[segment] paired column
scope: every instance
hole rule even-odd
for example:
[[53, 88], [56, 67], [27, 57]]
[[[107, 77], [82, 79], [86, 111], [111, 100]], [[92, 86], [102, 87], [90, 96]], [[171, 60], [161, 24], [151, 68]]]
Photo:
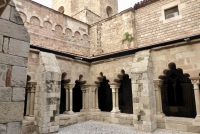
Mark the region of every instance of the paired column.
[[110, 86], [112, 90], [112, 98], [113, 108], [111, 112], [114, 113], [119, 113], [120, 112], [119, 107], [119, 102], [118, 95], [119, 97], [118, 92], [118, 90], [120, 86], [118, 85], [110, 85]]
[[34, 117], [34, 108], [35, 94], [36, 86], [36, 82], [28, 82], [27, 85], [26, 89], [27, 91], [27, 99], [26, 112], [26, 116], [33, 117]]
[[161, 93], [161, 89], [163, 82], [163, 80], [157, 79], [158, 80], [154, 80], [154, 84], [156, 96], [156, 116], [162, 118], [165, 116], [165, 115], [162, 110], [162, 104]]
[[98, 111], [96, 112], [100, 111], [98, 103], [98, 89], [100, 85], [99, 84], [94, 86], [95, 88], [95, 111]]
[[200, 126], [200, 93], [199, 89], [200, 91], [199, 87], [200, 81], [200, 77], [195, 77], [197, 78], [190, 78], [193, 85], [195, 98], [196, 107], [196, 111], [197, 115], [196, 114], [195, 122], [199, 122], [194, 124], [196, 125], [199, 126]]
[[73, 89], [75, 85], [73, 84], [68, 84], [64, 85], [64, 87], [66, 91], [66, 109], [65, 114], [73, 114], [74, 113], [73, 110]]

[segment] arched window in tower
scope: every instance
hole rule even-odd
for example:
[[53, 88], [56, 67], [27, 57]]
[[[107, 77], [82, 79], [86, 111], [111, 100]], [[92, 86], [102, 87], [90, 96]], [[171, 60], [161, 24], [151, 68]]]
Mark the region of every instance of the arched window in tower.
[[59, 6], [58, 12], [63, 13], [65, 12], [63, 11], [65, 11], [63, 6], [61, 6], [60, 8]]
[[106, 12], [108, 17], [112, 16], [113, 12], [113, 10], [109, 5], [106, 9]]
[[164, 114], [167, 116], [185, 117], [194, 118], [196, 115], [196, 110], [194, 93], [193, 86], [190, 79], [189, 78], [189, 74], [183, 74], [183, 70], [179, 68], [176, 68], [176, 64], [175, 63], [171, 63], [167, 66], [169, 66], [169, 70], [164, 70], [164, 76], [159, 76], [159, 78], [163, 80], [162, 91], [161, 89], [162, 105]]

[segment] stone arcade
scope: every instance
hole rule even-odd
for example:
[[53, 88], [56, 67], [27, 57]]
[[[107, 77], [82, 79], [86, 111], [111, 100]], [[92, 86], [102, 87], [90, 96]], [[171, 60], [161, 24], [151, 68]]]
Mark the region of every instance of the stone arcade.
[[44, 134], [55, 133], [59, 131], [59, 128], [73, 124], [90, 120], [100, 121], [133, 126], [135, 130], [147, 132], [152, 132], [158, 128], [163, 129], [176, 130], [184, 132], [200, 133], [200, 93], [199, 89], [200, 71], [200, 8], [200, 1], [196, 0], [145, 0], [137, 4], [133, 7], [118, 13], [118, 5], [117, 0], [53, 0], [52, 9], [43, 6], [30, 0], [16, 0], [12, 1], [6, 0], [0, 0], [0, 58], [0, 134], [30, 134], [35, 133]]

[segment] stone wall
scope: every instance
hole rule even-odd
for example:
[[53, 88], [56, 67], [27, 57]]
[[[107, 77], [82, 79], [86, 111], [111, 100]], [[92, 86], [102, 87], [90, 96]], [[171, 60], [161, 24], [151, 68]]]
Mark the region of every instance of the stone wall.
[[195, 77], [199, 76], [200, 70], [200, 63], [199, 59], [200, 53], [200, 41], [198, 40], [194, 41], [193, 41], [186, 43], [173, 44], [173, 45], [166, 47], [162, 47], [153, 49], [152, 52], [152, 63], [154, 68], [153, 69], [153, 79], [158, 79], [158, 76], [163, 75], [163, 71], [166, 69], [168, 69], [168, 65], [170, 62], [174, 62], [175, 63], [177, 68], [179, 68], [183, 69], [183, 73], [187, 73], [191, 76], [189, 77]]
[[97, 79], [97, 77], [101, 77], [100, 76], [101, 71], [106, 78], [106, 79], [110, 81], [110, 83], [114, 83], [114, 79], [119, 79], [118, 76], [122, 72], [120, 71], [124, 70], [126, 75], [127, 73], [131, 79], [131, 69], [134, 58], [134, 55], [129, 55], [131, 56], [126, 56], [118, 58], [105, 60], [104, 61], [94, 62], [93, 62], [91, 67], [90, 70], [90, 84], [94, 84], [95, 81], [99, 81]]
[[87, 9], [85, 9], [81, 11], [73, 16], [72, 17], [85, 23], [90, 24], [90, 25], [95, 23], [101, 20], [101, 17], [91, 11]]
[[64, 52], [74, 54], [85, 56], [89, 56], [89, 44], [88, 25], [73, 18], [66, 15], [64, 15], [51, 9], [31, 1], [21, 0], [17, 0], [16, 2], [17, 10], [19, 11], [22, 18], [25, 24], [26, 29], [27, 28], [31, 38], [31, 44], [42, 47], [50, 49]]
[[[135, 25], [137, 33], [136, 34], [136, 41], [137, 46], [143, 46], [155, 44], [167, 41], [194, 35], [199, 34], [200, 26], [199, 19], [200, 21], [199, 15], [200, 11], [198, 7], [200, 6], [200, 2], [198, 1], [184, 0], [160, 0], [151, 4], [146, 6], [135, 11]], [[179, 11], [179, 16], [171, 18], [166, 20], [164, 16], [164, 9], [165, 9], [176, 6], [177, 5], [178, 5]]]
[[23, 24], [18, 12], [16, 11], [14, 3], [11, 1], [7, 6], [0, 18], [0, 75], [0, 134], [10, 134], [14, 133], [17, 134], [21, 134], [22, 128], [23, 112], [24, 106], [25, 92], [27, 72], [27, 66], [29, 47], [29, 41], [30, 41], [28, 33]]
[[117, 14], [118, 12], [118, 4], [117, 0], [103, 0], [99, 1], [93, 0], [62, 0], [56, 1], [58, 0], [53, 0], [52, 3], [52, 8], [56, 10], [58, 10], [62, 5], [65, 9], [65, 11], [64, 13], [68, 15], [73, 16], [81, 11], [86, 7], [93, 12], [98, 15], [102, 17], [100, 18], [106, 18], [108, 17], [106, 11], [106, 9], [109, 5], [113, 10], [113, 14]]
[[96, 55], [110, 53], [120, 51], [127, 49], [130, 49], [135, 47], [134, 42], [134, 40], [131, 42], [126, 41], [122, 42], [122, 41], [125, 37], [124, 34], [128, 32], [134, 39], [134, 27], [133, 26], [134, 18], [133, 14], [132, 9], [130, 9], [114, 16], [101, 21], [92, 25], [91, 30], [90, 28], [91, 47], [91, 55]]

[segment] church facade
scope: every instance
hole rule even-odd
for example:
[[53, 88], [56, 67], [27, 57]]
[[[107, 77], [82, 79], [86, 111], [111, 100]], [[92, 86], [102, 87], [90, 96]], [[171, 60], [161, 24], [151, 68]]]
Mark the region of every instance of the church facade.
[[[200, 2], [188, 0], [145, 0], [133, 5], [133, 7], [118, 13], [118, 0], [53, 0], [51, 9], [30, 0], [16, 0], [7, 4], [0, 20], [2, 24], [6, 21], [22, 25], [23, 28], [15, 28], [19, 32], [15, 36], [7, 34], [6, 28], [0, 28], [0, 35], [2, 35], [2, 44], [0, 48], [2, 55], [11, 55], [16, 57], [0, 58], [5, 79], [2, 74], [2, 80], [0, 94], [4, 99], [0, 99], [0, 112], [0, 132], [9, 134], [13, 124], [17, 123], [15, 132], [24, 133], [39, 133], [43, 134], [59, 132], [59, 128], [76, 123], [93, 120], [125, 125], [132, 125], [136, 131], [152, 132], [158, 128], [195, 133], [200, 133], [200, 93], [199, 89], [200, 71], [200, 16]], [[29, 47], [29, 38], [27, 34], [30, 34], [30, 50]], [[12, 38], [22, 41], [12, 41]], [[10, 106], [11, 111], [5, 106]], [[13, 110], [16, 106], [19, 110]], [[26, 28], [27, 33], [22, 30]], [[16, 63], [14, 58], [18, 59]], [[7, 14], [11, 14], [8, 18]], [[11, 16], [15, 13], [14, 17]]]

